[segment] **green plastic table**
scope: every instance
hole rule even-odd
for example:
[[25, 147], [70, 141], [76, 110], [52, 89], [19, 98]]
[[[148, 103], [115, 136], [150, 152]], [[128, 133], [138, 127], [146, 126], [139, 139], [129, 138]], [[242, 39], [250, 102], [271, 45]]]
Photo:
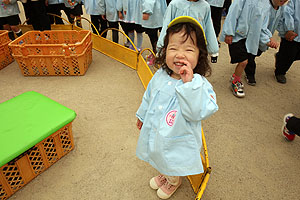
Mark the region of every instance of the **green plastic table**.
[[0, 104], [0, 168], [4, 165], [21, 154], [40, 142], [58, 130], [74, 120], [77, 114], [72, 110], [43, 95], [33, 91], [29, 91], [22, 94]]

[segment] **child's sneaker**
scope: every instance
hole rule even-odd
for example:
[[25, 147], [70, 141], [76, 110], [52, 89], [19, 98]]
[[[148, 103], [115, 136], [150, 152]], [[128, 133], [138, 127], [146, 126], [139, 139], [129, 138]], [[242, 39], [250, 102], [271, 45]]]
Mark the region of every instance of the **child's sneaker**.
[[181, 179], [180, 177], [179, 182], [177, 185], [173, 185], [167, 182], [169, 181], [167, 181], [157, 190], [157, 194], [159, 198], [163, 199], [167, 199], [171, 197], [174, 192], [178, 189], [181, 184]]
[[159, 189], [161, 186], [165, 184], [166, 181], [167, 183], [167, 178], [166, 180], [165, 176], [161, 175], [157, 175], [159, 176], [153, 177], [150, 181], [150, 187], [155, 190]]
[[131, 44], [129, 41], [126, 41], [124, 44], [125, 47], [129, 48]]
[[284, 136], [287, 141], [293, 141], [295, 138], [295, 133], [292, 132], [287, 129], [286, 125], [289, 119], [294, 116], [293, 114], [289, 113], [290, 114], [286, 114], [283, 119], [284, 125], [283, 123], [282, 132]]
[[[234, 79], [235, 75], [236, 74], [233, 74], [230, 79], [231, 84], [232, 83]], [[242, 88], [244, 88], [244, 86], [242, 82], [240, 82]]]
[[235, 82], [232, 82], [231, 87], [232, 90], [234, 95], [237, 97], [241, 98], [245, 97], [245, 95], [242, 84], [240, 81], [236, 81], [238, 82], [233, 83]]
[[247, 84], [253, 86], [257, 85], [256, 84], [256, 81], [254, 76], [252, 75], [246, 75], [245, 77], [247, 81]]
[[149, 66], [153, 66], [155, 61], [155, 56], [152, 54], [151, 54], [148, 56], [147, 57], [146, 61], [147, 59], [147, 65]]

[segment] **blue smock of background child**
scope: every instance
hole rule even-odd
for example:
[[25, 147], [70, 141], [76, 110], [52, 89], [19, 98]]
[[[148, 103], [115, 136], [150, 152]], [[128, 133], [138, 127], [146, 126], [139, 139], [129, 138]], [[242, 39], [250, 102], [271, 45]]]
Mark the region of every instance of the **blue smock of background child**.
[[[189, 16], [194, 18], [199, 21], [199, 22], [202, 26], [206, 36], [207, 42], [207, 49], [209, 54], [216, 54], [219, 52], [219, 48], [212, 21], [211, 16], [210, 6], [206, 1], [202, 0], [195, 2], [190, 1], [186, 0], [172, 0], [167, 9], [165, 13], [164, 19], [163, 22], [163, 27], [161, 32], [157, 43], [157, 47], [158, 49], [162, 47], [164, 42], [164, 38], [166, 34], [166, 31], [170, 22], [177, 17], [182, 16]], [[162, 20], [163, 18], [159, 19]]]

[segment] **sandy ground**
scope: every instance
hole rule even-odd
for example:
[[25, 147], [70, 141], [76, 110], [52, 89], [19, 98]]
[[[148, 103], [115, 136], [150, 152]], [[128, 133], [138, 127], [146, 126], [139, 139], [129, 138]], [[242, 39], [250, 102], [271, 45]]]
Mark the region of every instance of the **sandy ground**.
[[[73, 132], [75, 143], [75, 149], [11, 197], [12, 200], [49, 200], [56, 199], [73, 200], [81, 199], [98, 200], [115, 199], [131, 200], [158, 199], [155, 192], [149, 187], [148, 181], [158, 173], [152, 167], [136, 158], [135, 149], [139, 132], [135, 126], [135, 113], [140, 104], [144, 89], [135, 71], [96, 51], [93, 51], [93, 61], [84, 77], [24, 77], [15, 62], [0, 71], [0, 103], [24, 92], [32, 90], [39, 92], [64, 105], [76, 111], [77, 117], [73, 124]], [[229, 78], [233, 72], [235, 66], [230, 64], [227, 46], [223, 42], [220, 51], [220, 56], [217, 64], [212, 64], [213, 72], [212, 76], [208, 78], [212, 84], [217, 95], [219, 110], [216, 114], [203, 122], [203, 127], [206, 137], [212, 174], [203, 196], [205, 200], [227, 199], [232, 200], [239, 199], [243, 200], [252, 199], [282, 199], [293, 200], [299, 199], [298, 186], [300, 182], [300, 138], [296, 138], [294, 142], [286, 142], [281, 133], [282, 119], [285, 114], [291, 112], [300, 116], [299, 106], [300, 92], [300, 62], [295, 62], [287, 75], [287, 84], [283, 85], [276, 82], [274, 78], [274, 54], [277, 50], [270, 50], [257, 59], [257, 85], [253, 87], [245, 84], [246, 97], [242, 100], [234, 97], [229, 88]], [[196, 198], [186, 178], [182, 185], [174, 195], [173, 200], [190, 200]], [[149, 39], [145, 36], [143, 47], [149, 47]]]

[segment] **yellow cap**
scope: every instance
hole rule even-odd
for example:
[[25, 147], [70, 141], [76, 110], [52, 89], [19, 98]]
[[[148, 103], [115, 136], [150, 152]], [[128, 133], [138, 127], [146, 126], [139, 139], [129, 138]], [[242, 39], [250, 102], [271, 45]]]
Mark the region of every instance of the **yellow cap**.
[[207, 42], [206, 38], [205, 33], [202, 26], [195, 18], [188, 16], [180, 16], [174, 19], [169, 23], [168, 28], [175, 25], [179, 23], [191, 23], [199, 27], [200, 27], [201, 31], [202, 30], [206, 45], [207, 43]]

